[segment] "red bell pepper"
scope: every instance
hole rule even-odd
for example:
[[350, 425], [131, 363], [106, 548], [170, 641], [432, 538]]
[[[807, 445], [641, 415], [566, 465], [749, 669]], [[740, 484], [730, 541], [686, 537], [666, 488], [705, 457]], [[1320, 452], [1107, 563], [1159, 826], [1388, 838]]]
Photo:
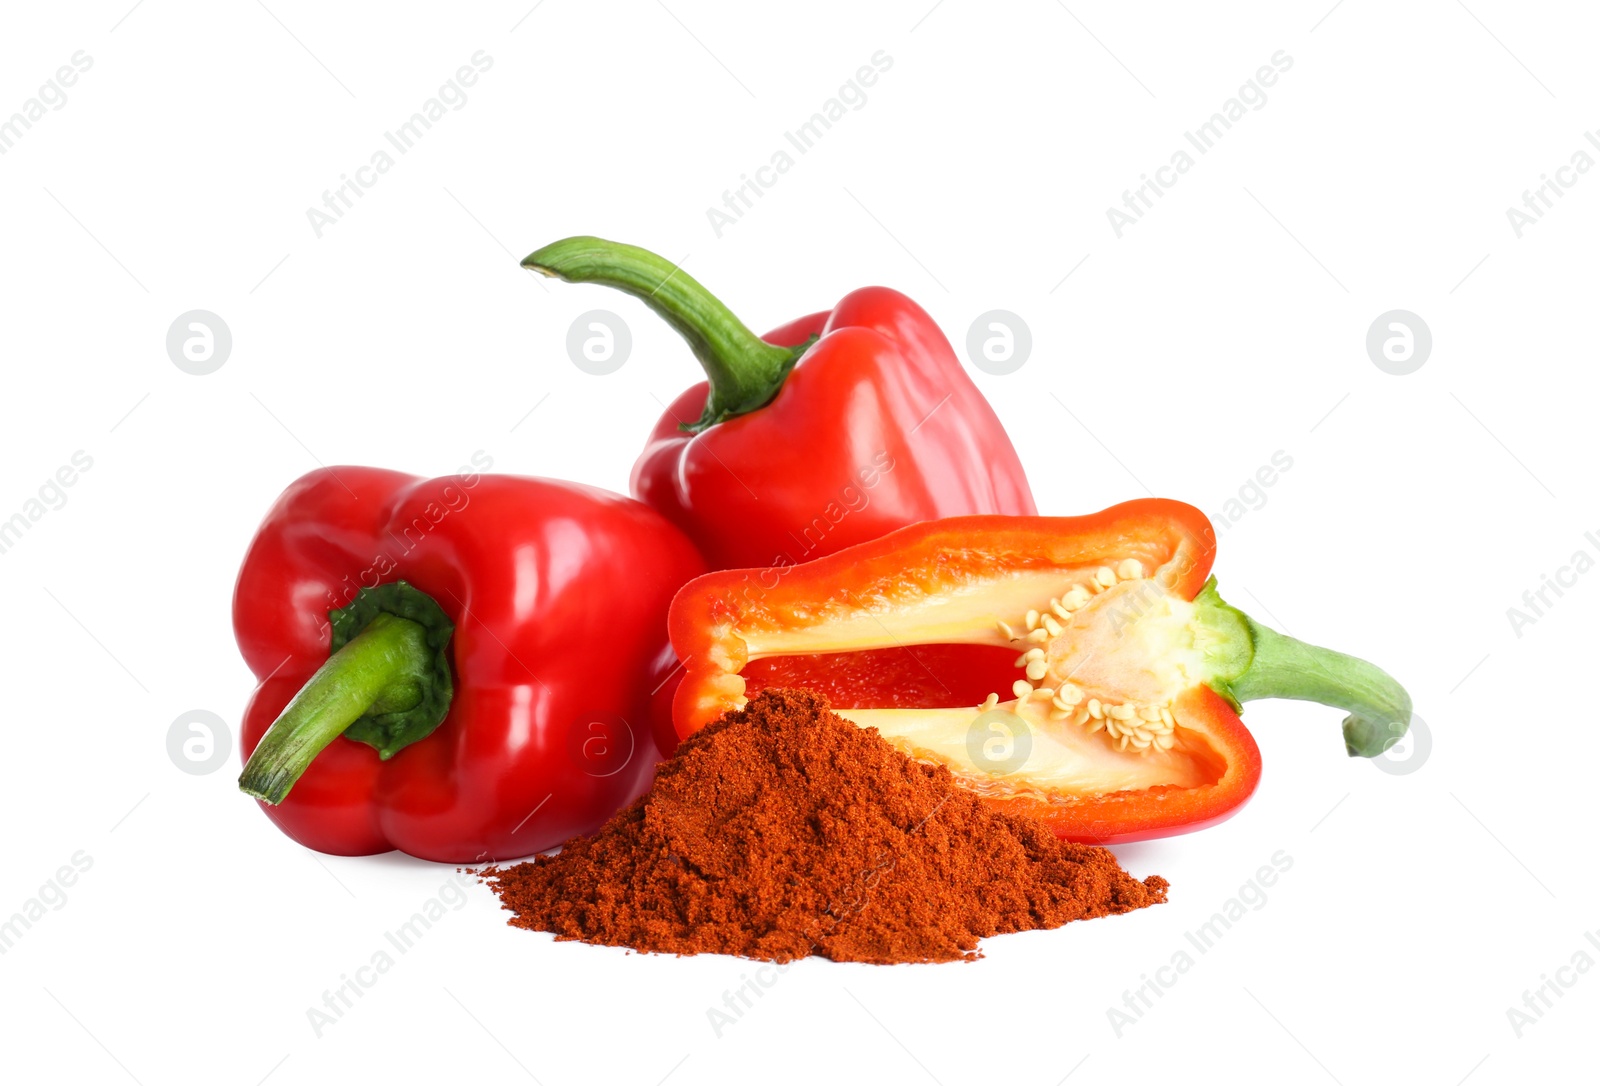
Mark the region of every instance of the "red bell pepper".
[[573, 237], [550, 245], [526, 257], [523, 266], [567, 281], [608, 285], [641, 299], [685, 338], [710, 379], [687, 390], [666, 409], [633, 470], [631, 490], [689, 534], [715, 569], [790, 564], [832, 553], [908, 524], [961, 514], [1033, 514], [1036, 508], [1017, 454], [989, 404], [966, 374], [937, 325], [913, 300], [891, 289], [869, 286], [846, 295], [833, 310], [799, 318], [760, 339], [693, 278], [670, 262], [645, 250], [592, 237]]
[[312, 849], [345, 856], [398, 850], [436, 861], [473, 862], [533, 854], [592, 829], [646, 788], [658, 757], [649, 722], [651, 692], [673, 665], [664, 622], [675, 589], [706, 568], [688, 540], [653, 510], [631, 499], [585, 486], [542, 479], [471, 473], [429, 480], [374, 468], [342, 467], [311, 472], [291, 486], [270, 510], [251, 543], [236, 585], [233, 622], [241, 653], [260, 681], [243, 719], [242, 748], [248, 759], [240, 784], [286, 834]]
[[1237, 715], [1241, 702], [1271, 697], [1311, 700], [1345, 708], [1345, 743], [1351, 755], [1378, 756], [1403, 735], [1410, 721], [1410, 697], [1393, 679], [1370, 663], [1278, 635], [1222, 601], [1210, 576], [1215, 532], [1202, 512], [1178, 502], [1148, 498], [1075, 518], [963, 517], [917, 525], [795, 568], [710, 573], [685, 585], [674, 601], [669, 621], [673, 643], [687, 670], [673, 704], [677, 730], [685, 736], [769, 685], [810, 686], [826, 692], [840, 715], [879, 732], [916, 759], [947, 765], [959, 781], [1000, 807], [1041, 816], [1063, 837], [1092, 842], [1130, 841], [1192, 830], [1230, 816], [1253, 793], [1262, 768], [1257, 746]]

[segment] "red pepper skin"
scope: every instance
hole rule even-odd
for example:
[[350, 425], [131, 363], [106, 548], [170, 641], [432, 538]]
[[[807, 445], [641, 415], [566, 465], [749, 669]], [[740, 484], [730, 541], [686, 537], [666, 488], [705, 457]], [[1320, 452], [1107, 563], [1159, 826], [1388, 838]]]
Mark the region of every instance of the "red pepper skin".
[[1083, 799], [1075, 804], [1049, 803], [1019, 795], [990, 802], [1001, 809], [1043, 820], [1059, 837], [1084, 843], [1115, 844], [1160, 838], [1199, 830], [1221, 823], [1238, 813], [1256, 790], [1263, 770], [1259, 747], [1233, 707], [1223, 698], [1204, 685], [1193, 688], [1180, 697], [1173, 710], [1186, 729], [1204, 735], [1217, 759], [1217, 780], [1204, 788], [1141, 792], [1117, 792]]
[[625, 497], [577, 484], [505, 475], [464, 475], [428, 480], [377, 468], [343, 467], [312, 471], [289, 487], [269, 512], [249, 547], [234, 593], [234, 627], [241, 654], [260, 681], [243, 717], [241, 747], [246, 759], [292, 697], [329, 656], [328, 610], [347, 605], [360, 587], [404, 579], [437, 601], [456, 626], [450, 647], [456, 692], [443, 724], [384, 763], [373, 748], [341, 736], [319, 754], [282, 804], [261, 807], [278, 827], [304, 846], [335, 855], [362, 855], [397, 850], [432, 861], [477, 862], [529, 855], [591, 830], [648, 786], [658, 754], [651, 732], [650, 693], [671, 666], [664, 616], [675, 589], [705, 568], [690, 542], [649, 508]]
[[769, 343], [796, 347], [814, 334], [822, 336], [792, 369], [773, 401], [751, 412], [719, 422], [694, 435], [679, 428], [699, 418], [710, 388], [704, 381], [678, 396], [659, 421], [632, 473], [631, 492], [661, 512], [694, 540], [713, 568], [773, 566], [808, 561], [916, 522], [963, 514], [1034, 514], [1035, 504], [1018, 456], [992, 409], [966, 373], [934, 320], [910, 298], [886, 287], [866, 287], [850, 293], [831, 311], [800, 318], [764, 337]]

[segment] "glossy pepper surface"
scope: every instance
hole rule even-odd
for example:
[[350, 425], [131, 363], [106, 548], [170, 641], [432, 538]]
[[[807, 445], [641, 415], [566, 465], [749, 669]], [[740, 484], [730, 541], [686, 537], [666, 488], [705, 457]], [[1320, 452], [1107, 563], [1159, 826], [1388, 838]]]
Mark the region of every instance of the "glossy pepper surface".
[[249, 547], [234, 593], [234, 626], [241, 653], [260, 681], [244, 716], [241, 745], [248, 760], [240, 783], [284, 832], [307, 847], [344, 856], [398, 850], [435, 861], [476, 862], [533, 854], [592, 829], [646, 788], [658, 756], [648, 723], [651, 691], [673, 667], [664, 621], [673, 592], [705, 567], [687, 538], [642, 502], [585, 486], [542, 479], [470, 473], [430, 480], [370, 467], [315, 470], [289, 487], [266, 516]]
[[1214, 530], [1201, 512], [1183, 503], [1148, 498], [1082, 517], [963, 517], [917, 525], [795, 568], [712, 572], [687, 584], [673, 603], [669, 627], [687, 673], [675, 695], [674, 720], [680, 734], [689, 734], [766, 686], [805, 686], [827, 694], [839, 715], [873, 728], [915, 758], [948, 766], [959, 782], [1001, 807], [1040, 816], [1065, 838], [1097, 842], [1129, 841], [1193, 830], [1230, 816], [1252, 795], [1262, 771], [1258, 747], [1237, 714], [1243, 701], [1274, 697], [1316, 701], [1345, 708], [1344, 739], [1350, 755], [1378, 756], [1406, 732], [1411, 699], [1392, 678], [1366, 661], [1307, 645], [1267, 629], [1222, 601], [1209, 575], [1215, 548]]
[[709, 377], [668, 404], [633, 471], [630, 489], [690, 535], [714, 568], [789, 564], [820, 557], [911, 523], [963, 514], [1032, 514], [1036, 509], [1019, 458], [991, 407], [965, 372], [933, 319], [909, 297], [884, 287], [864, 287], [845, 296], [832, 310], [810, 314], [759, 338], [684, 270], [648, 251], [587, 236], [553, 243], [524, 259], [523, 266], [567, 281], [604, 284], [640, 298], [684, 337]]

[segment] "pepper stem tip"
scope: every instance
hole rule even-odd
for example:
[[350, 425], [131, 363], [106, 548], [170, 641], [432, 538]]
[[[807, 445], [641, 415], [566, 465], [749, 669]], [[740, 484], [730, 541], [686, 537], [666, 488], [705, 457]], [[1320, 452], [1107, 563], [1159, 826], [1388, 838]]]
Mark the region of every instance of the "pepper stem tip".
[[1196, 598], [1206, 626], [1219, 634], [1218, 641], [1244, 651], [1229, 652], [1225, 674], [1212, 679], [1211, 686], [1237, 703], [1267, 698], [1307, 700], [1348, 710], [1342, 729], [1347, 753], [1353, 757], [1375, 758], [1387, 752], [1409, 730], [1413, 702], [1404, 687], [1384, 670], [1367, 661], [1340, 652], [1311, 645], [1261, 625], [1219, 598], [1213, 577]]
[[766, 342], [749, 329], [718, 299], [677, 264], [645, 249], [590, 236], [574, 236], [548, 244], [525, 257], [520, 266], [570, 283], [596, 283], [622, 291], [642, 301], [683, 337], [708, 377], [709, 391], [700, 419], [679, 425], [685, 432], [699, 432], [719, 422], [761, 408], [776, 396], [794, 365], [810, 346], [811, 340], [792, 348]]

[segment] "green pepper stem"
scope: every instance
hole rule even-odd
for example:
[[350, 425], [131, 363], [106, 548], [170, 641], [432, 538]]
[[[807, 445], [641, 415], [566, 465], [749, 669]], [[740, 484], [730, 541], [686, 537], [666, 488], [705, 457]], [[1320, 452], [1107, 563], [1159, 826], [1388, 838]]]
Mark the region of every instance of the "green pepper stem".
[[1228, 675], [1214, 677], [1209, 684], [1238, 703], [1267, 698], [1277, 698], [1312, 701], [1349, 711], [1342, 728], [1349, 755], [1372, 758], [1383, 754], [1408, 731], [1413, 708], [1409, 694], [1394, 678], [1373, 664], [1350, 655], [1307, 644], [1266, 627], [1221, 600], [1212, 579], [1196, 598], [1205, 625], [1219, 635], [1217, 645], [1248, 643], [1248, 651], [1217, 653], [1219, 659], [1229, 659]]
[[647, 250], [594, 237], [580, 236], [561, 240], [537, 250], [522, 261], [521, 266], [567, 282], [603, 284], [636, 297], [668, 322], [687, 342], [709, 379], [710, 391], [701, 416], [696, 422], [681, 424], [685, 431], [698, 432], [725, 419], [761, 408], [777, 394], [792, 367], [810, 344], [786, 348], [763, 341], [730, 312], [715, 296], [675, 264]]
[[406, 711], [423, 700], [423, 681], [430, 671], [435, 654], [420, 623], [381, 612], [357, 635], [327, 659], [279, 716], [253, 751], [239, 779], [239, 789], [268, 804], [280, 804], [316, 756], [351, 725], [366, 714]]

